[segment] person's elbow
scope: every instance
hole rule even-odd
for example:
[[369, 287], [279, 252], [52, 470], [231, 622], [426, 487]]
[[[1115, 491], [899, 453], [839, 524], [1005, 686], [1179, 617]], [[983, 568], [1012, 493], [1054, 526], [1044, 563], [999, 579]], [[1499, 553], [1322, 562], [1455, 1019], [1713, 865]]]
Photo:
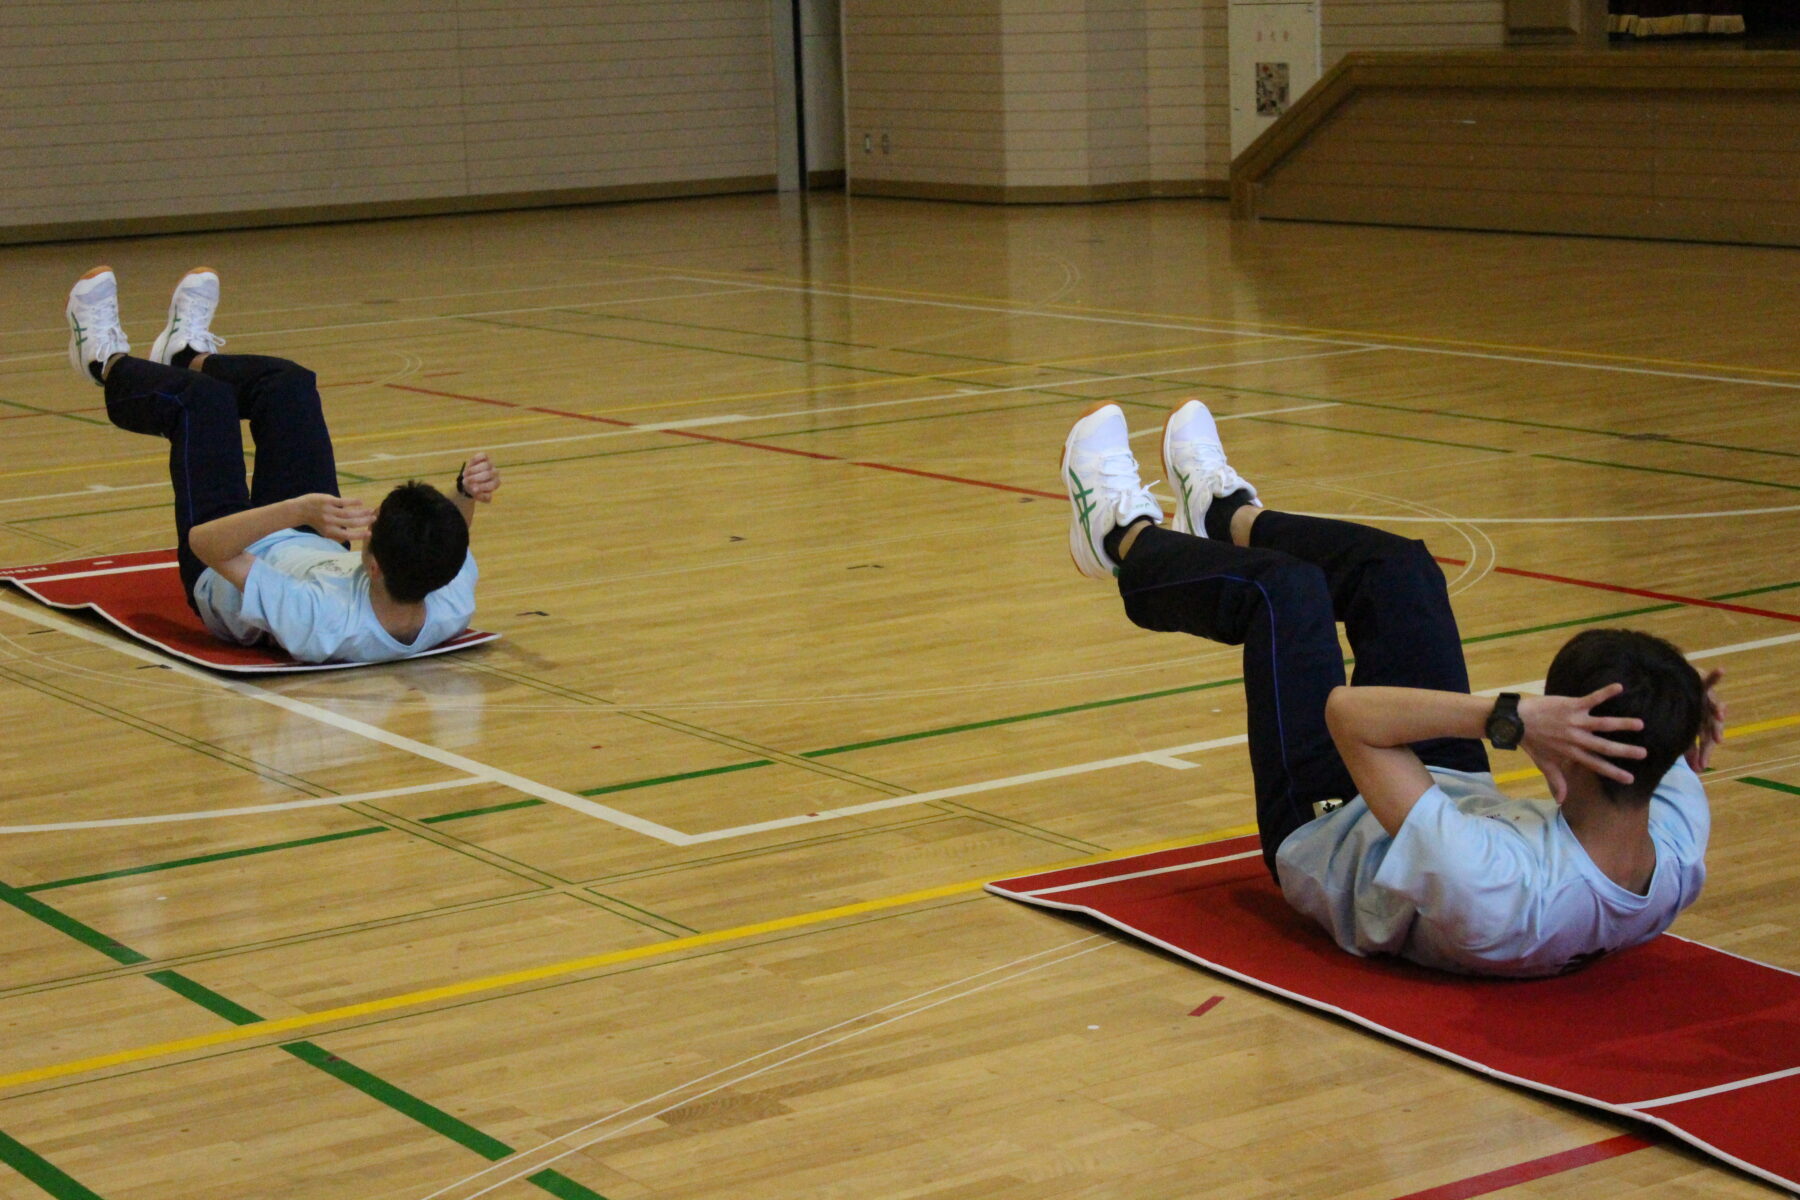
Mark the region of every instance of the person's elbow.
[[1352, 687], [1342, 684], [1334, 687], [1327, 698], [1325, 713], [1327, 727], [1334, 739], [1341, 742], [1348, 732], [1353, 721], [1357, 698]]

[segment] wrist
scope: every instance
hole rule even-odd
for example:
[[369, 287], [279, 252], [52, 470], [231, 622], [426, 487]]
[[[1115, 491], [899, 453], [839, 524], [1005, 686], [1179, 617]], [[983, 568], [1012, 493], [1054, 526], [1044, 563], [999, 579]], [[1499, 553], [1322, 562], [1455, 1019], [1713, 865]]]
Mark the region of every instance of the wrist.
[[1520, 709], [1522, 698], [1518, 693], [1505, 692], [1498, 695], [1484, 722], [1484, 734], [1495, 749], [1512, 750], [1518, 749], [1525, 736], [1527, 725]]

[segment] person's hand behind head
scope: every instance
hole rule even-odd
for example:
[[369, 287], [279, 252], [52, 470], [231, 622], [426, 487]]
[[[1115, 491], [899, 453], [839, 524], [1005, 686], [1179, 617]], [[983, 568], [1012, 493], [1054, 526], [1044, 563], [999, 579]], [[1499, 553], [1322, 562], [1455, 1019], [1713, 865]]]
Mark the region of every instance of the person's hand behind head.
[[301, 498], [306, 524], [328, 539], [341, 542], [359, 541], [367, 538], [376, 513], [360, 500], [314, 492]]
[[475, 452], [463, 467], [460, 478], [460, 485], [465, 495], [481, 503], [491, 502], [500, 485], [500, 475], [487, 452]]

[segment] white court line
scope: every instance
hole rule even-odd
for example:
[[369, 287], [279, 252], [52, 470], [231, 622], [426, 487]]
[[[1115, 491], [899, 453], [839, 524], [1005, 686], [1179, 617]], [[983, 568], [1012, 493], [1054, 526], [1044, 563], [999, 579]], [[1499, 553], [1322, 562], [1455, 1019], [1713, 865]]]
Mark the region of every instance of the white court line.
[[1019, 894], [1034, 897], [1040, 897], [1075, 890], [1189, 870], [1201, 867], [1237, 861], [1262, 856], [1261, 848], [1228, 855], [1187, 861], [1169, 866], [1143, 870], [1028, 891]]
[[[1038, 389], [1048, 385], [1035, 384], [989, 389], [975, 393], [943, 393], [926, 396], [811, 408], [771, 414], [721, 414], [713, 416], [635, 424], [628, 427], [484, 445], [489, 451], [635, 436], [639, 434], [717, 425], [817, 416], [824, 414], [964, 398], [968, 395], [987, 395]], [[460, 445], [452, 448], [377, 455], [358, 459], [338, 459], [339, 467], [378, 465], [410, 459], [460, 455], [466, 452]], [[1, 505], [95, 495], [90, 486], [73, 491], [0, 498]], [[1323, 403], [1222, 415], [1217, 420], [1242, 419], [1335, 406], [1338, 402]], [[108, 492], [169, 487], [165, 481], [132, 485], [107, 485]], [[1226, 366], [1252, 365], [1289, 359], [1274, 359], [1230, 364], [1210, 364], [1185, 370], [1192, 372], [1221, 369]], [[554, 420], [556, 414], [525, 412], [533, 416]], [[1785, 509], [1748, 510], [1753, 514], [1790, 511]], [[1323, 355], [1313, 354], [1297, 356], [1302, 359], [1332, 356], [1340, 351]], [[1074, 380], [1071, 385], [1091, 383], [1098, 380]], [[1737, 514], [1701, 514], [1707, 516]]]
[[[685, 835], [688, 844], [701, 844], [823, 821], [1074, 776], [1136, 764], [1171, 766], [1170, 758], [1246, 743], [1248, 735], [1238, 734], [1225, 737], [929, 791], [890, 797], [861, 804], [751, 824]], [[1800, 641], [1800, 632], [1689, 653], [1686, 657], [1695, 661]], [[1541, 693], [1543, 680], [1486, 688], [1475, 695], [1490, 696], [1504, 692]]]
[[[627, 436], [641, 433], [709, 425], [780, 420], [1012, 393], [1036, 391], [1155, 376], [1196, 373], [1247, 366], [1333, 357], [1366, 352], [1359, 350], [1339, 350], [1142, 372], [1016, 385], [937, 393], [930, 395], [816, 407], [772, 413], [734, 414], [674, 421], [634, 424], [627, 428], [487, 445], [489, 451]], [[1218, 420], [1237, 419], [1312, 409], [1340, 406], [1333, 401], [1223, 416]], [[404, 458], [460, 453], [459, 449], [383, 456], [379, 459], [349, 460], [339, 465], [358, 465]], [[1075, 368], [1048, 368], [1071, 371]]]
[[[629, 297], [612, 300], [512, 308], [373, 320], [232, 333], [232, 338], [275, 338], [289, 335], [385, 327], [398, 325], [559, 311], [581, 316], [576, 310], [630, 304], [642, 305], [661, 300], [674, 300], [738, 294], [759, 290], [755, 285], [740, 285], [711, 291], [665, 295]], [[0, 358], [0, 366], [39, 359], [62, 357], [65, 352], [58, 351]], [[557, 332], [553, 330], [536, 330], [536, 332]], [[716, 283], [720, 281], [697, 281]]]
[[[220, 679], [115, 638], [96, 632], [0, 597], [0, 610], [198, 679], [462, 771], [480, 781], [496, 783], [674, 845], [688, 846], [1068, 777], [1142, 763], [1173, 769], [1193, 769], [1196, 764], [1180, 762], [1180, 756], [1246, 743], [1247, 735], [1241, 734], [906, 795], [756, 823], [691, 834], [676, 830], [389, 732], [328, 710], [233, 680]], [[1692, 652], [1685, 657], [1695, 661], [1799, 642], [1800, 632]], [[232, 814], [217, 811], [204, 814], [166, 814], [101, 823], [150, 824]], [[1501, 692], [1540, 693], [1542, 679], [1484, 689], [1473, 694], [1491, 697]], [[272, 811], [280, 807], [309, 807], [350, 802], [345, 797], [314, 798], [251, 810]], [[0, 832], [38, 832], [59, 826], [0, 827]]]
[[690, 844], [689, 835], [570, 793], [380, 728], [323, 707], [276, 693], [238, 680], [215, 676], [110, 635], [100, 633], [33, 606], [0, 597], [0, 611], [146, 662], [162, 666], [183, 677], [206, 682], [244, 698], [268, 704], [344, 732], [454, 769], [481, 781], [497, 784], [670, 844]]
[[1638, 1111], [1664, 1106], [1741, 1089], [1784, 1078], [1800, 1075], [1800, 1065], [1723, 1084], [1620, 1106], [1626, 1109]]
[[[469, 299], [473, 297], [505, 295], [544, 291], [633, 286], [670, 280], [685, 281], [683, 277], [639, 274], [556, 284], [545, 284], [508, 288], [496, 288], [447, 293], [431, 293], [400, 298], [404, 303], [420, 303], [429, 301]], [[341, 300], [337, 302], [273, 308], [249, 309], [232, 309], [233, 315], [238, 318], [263, 317], [296, 313], [355, 308], [372, 304], [367, 300]], [[0, 337], [40, 335], [64, 336], [67, 332], [66, 325], [23, 329], [0, 330]], [[638, 302], [655, 297], [634, 297]], [[747, 281], [735, 286], [742, 287], [749, 286]], [[718, 284], [722, 281], [713, 280], [704, 282]]]
[[34, 825], [0, 826], [0, 835], [54, 832], [145, 825], [290, 811], [300, 809], [334, 806], [422, 793], [484, 785], [487, 781], [471, 777], [459, 779], [358, 793], [318, 797], [241, 807], [135, 817], [102, 819]]
[[[1379, 340], [1324, 336], [1317, 334], [1263, 332], [1259, 330], [1207, 325], [1199, 321], [1157, 321], [1005, 306], [999, 303], [983, 304], [888, 296], [827, 288], [762, 283], [745, 285], [754, 288], [859, 301], [914, 305], [1003, 315], [1220, 335], [1294, 341], [1450, 357], [1467, 358], [1576, 369], [1800, 390], [1800, 382], [1754, 379], [1737, 376], [1574, 361], [1554, 357], [1556, 351], [1545, 351], [1541, 357], [1383, 342]], [[710, 282], [700, 277], [674, 276], [688, 283]]]

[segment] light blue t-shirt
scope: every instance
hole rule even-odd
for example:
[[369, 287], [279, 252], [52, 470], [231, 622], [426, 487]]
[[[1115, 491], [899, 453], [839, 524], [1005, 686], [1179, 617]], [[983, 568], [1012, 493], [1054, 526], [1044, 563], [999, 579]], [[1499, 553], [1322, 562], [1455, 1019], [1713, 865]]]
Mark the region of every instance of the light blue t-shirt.
[[1318, 921], [1343, 948], [1359, 955], [1394, 954], [1430, 967], [1462, 973], [1524, 977], [1552, 975], [1571, 970], [1600, 955], [1644, 942], [1660, 934], [1700, 894], [1711, 819], [1704, 788], [1684, 760], [1664, 776], [1650, 801], [1649, 826], [1657, 861], [1646, 895], [1638, 895], [1612, 881], [1593, 863], [1553, 801], [1508, 798], [1495, 787], [1492, 776], [1430, 768], [1435, 784], [1423, 793], [1395, 835], [1387, 834], [1361, 797], [1299, 828], [1284, 841], [1277, 854], [1277, 874], [1290, 905]]
[[223, 640], [249, 646], [268, 637], [301, 662], [380, 662], [422, 653], [465, 631], [473, 615], [477, 568], [471, 553], [451, 582], [425, 596], [426, 620], [411, 644], [398, 641], [379, 624], [370, 599], [370, 578], [357, 551], [346, 551], [340, 544], [305, 530], [287, 529], [265, 536], [245, 548], [255, 558], [242, 591], [209, 567], [201, 573], [193, 590], [199, 614], [210, 633]]

